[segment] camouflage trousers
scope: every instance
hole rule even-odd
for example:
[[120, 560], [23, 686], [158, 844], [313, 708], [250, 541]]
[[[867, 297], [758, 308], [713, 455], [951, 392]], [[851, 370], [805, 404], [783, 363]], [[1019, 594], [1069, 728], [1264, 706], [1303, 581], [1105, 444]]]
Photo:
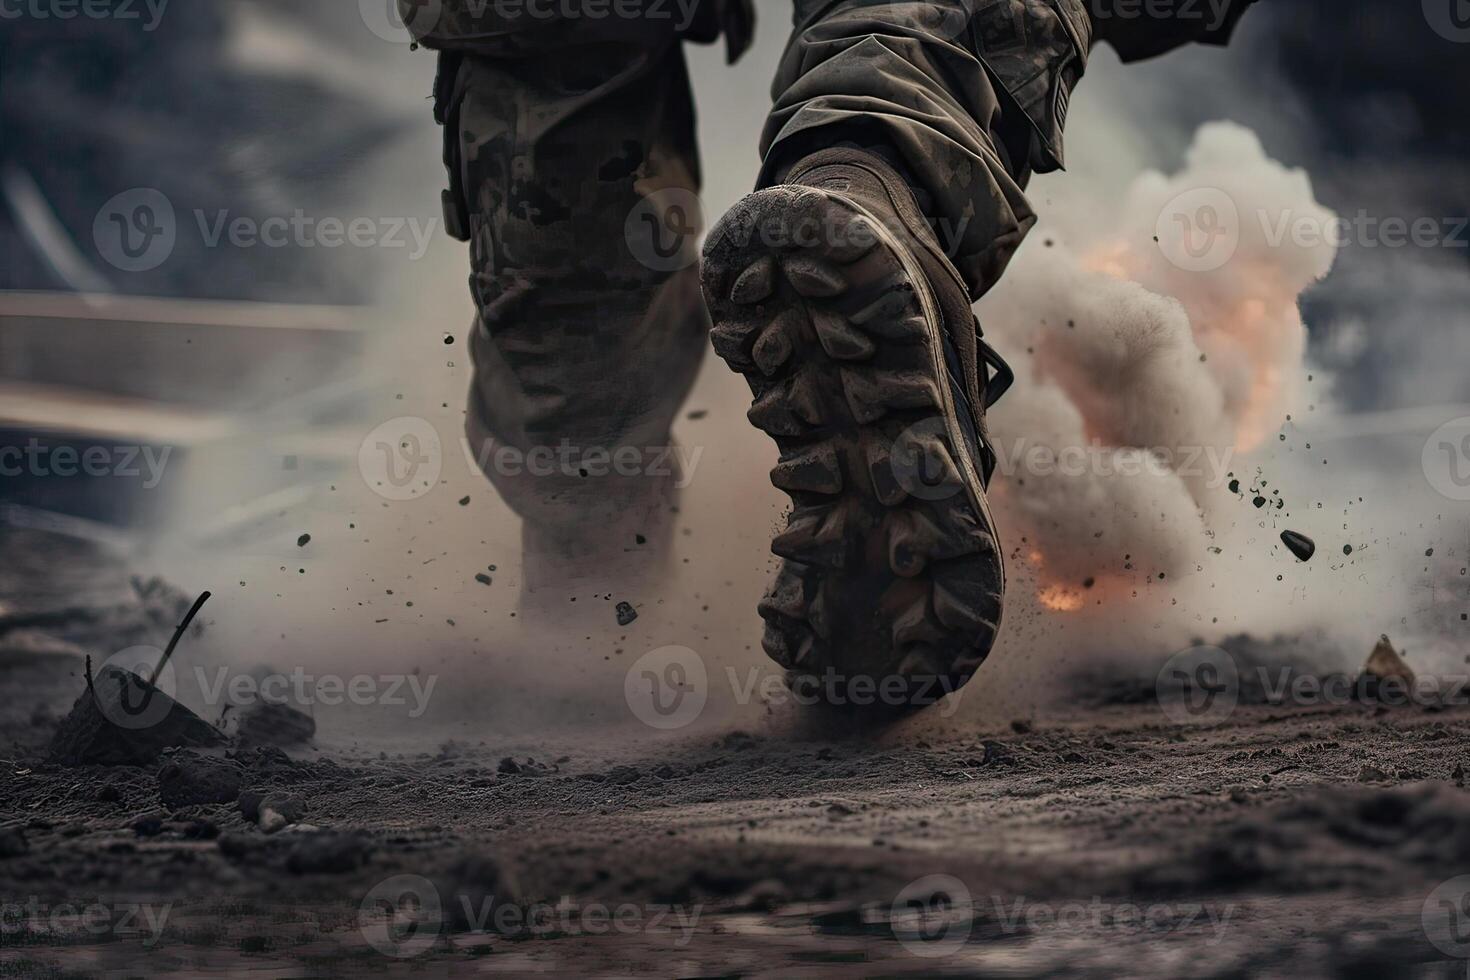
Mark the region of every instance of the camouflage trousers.
[[[488, 0], [429, 0], [435, 23], [415, 33], [442, 53], [436, 105], [446, 132], [449, 224], [470, 243], [477, 318], [471, 343], [476, 370], [466, 426], [492, 481], [529, 525], [588, 529], [659, 494], [659, 475], [648, 470], [693, 382], [707, 344], [708, 317], [699, 292], [697, 260], [699, 167], [683, 42], [726, 38], [734, 58], [750, 36], [749, 0], [531, 0], [511, 6]], [[994, 283], [1035, 218], [1021, 190], [1031, 170], [1051, 163], [1047, 129], [1085, 59], [1087, 44], [1062, 28], [1056, 5], [1078, 0], [795, 0], [795, 28], [775, 79], [773, 108], [761, 140], [761, 186], [770, 185], [809, 151], [844, 142], [879, 149], [906, 174], [975, 297]], [[498, 446], [524, 461], [541, 451], [541, 471], [495, 465]], [[638, 16], [590, 16], [596, 6]]]

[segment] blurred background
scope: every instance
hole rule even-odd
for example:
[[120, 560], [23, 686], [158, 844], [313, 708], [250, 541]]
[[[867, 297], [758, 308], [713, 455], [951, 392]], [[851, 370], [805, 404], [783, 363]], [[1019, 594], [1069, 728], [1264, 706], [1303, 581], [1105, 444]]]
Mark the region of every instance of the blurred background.
[[[709, 362], [675, 435], [696, 457], [667, 570], [626, 593], [609, 589], [641, 560], [523, 604], [516, 522], [475, 471], [460, 442], [470, 304], [466, 250], [442, 233], [440, 139], [428, 102], [436, 60], [392, 25], [385, 0], [213, 0], [131, 8], [138, 16], [7, 19], [0, 46], [0, 444], [110, 450], [100, 475], [28, 471], [0, 478], [0, 510], [12, 549], [60, 537], [106, 550], [97, 567], [158, 574], [186, 591], [213, 588], [208, 639], [191, 655], [273, 666], [342, 662], [439, 672], [455, 679], [438, 697], [447, 724], [623, 723], [621, 676], [631, 658], [668, 643], [696, 649], [714, 669], [763, 667], [755, 605], [770, 569], [768, 541], [784, 500], [765, 479], [772, 449], [741, 418], [749, 397], [740, 380]], [[1241, 633], [1307, 641], [1357, 663], [1379, 633], [1394, 628], [1428, 650], [1458, 641], [1470, 536], [1463, 503], [1433, 492], [1420, 463], [1426, 436], [1470, 411], [1470, 231], [1453, 220], [1470, 212], [1469, 135], [1454, 100], [1470, 88], [1469, 40], [1415, 11], [1314, 0], [1264, 0], [1227, 50], [1188, 49], [1136, 67], [1099, 48], [1072, 104], [1067, 173], [1038, 178], [1029, 190], [1045, 222], [1012, 270], [1021, 286], [988, 299], [981, 312], [1027, 380], [1027, 291], [1048, 282], [1047, 233], [1088, 247], [1131, 224], [1115, 212], [1144, 172], [1185, 172], [1199, 126], [1224, 119], [1254, 133], [1274, 176], [1300, 170], [1311, 200], [1339, 215], [1443, 219], [1454, 236], [1427, 248], [1348, 241], [1302, 298], [1305, 350], [1290, 355], [1308, 387], [1281, 399], [1280, 417], [1311, 404], [1319, 419], [1271, 417], [1265, 437], [1235, 467], [1247, 493], [1216, 486], [1182, 499], [1204, 533], [1170, 523], [1156, 549], [1108, 538], [1109, 553], [1057, 558], [1083, 529], [1008, 496], [1007, 553], [1035, 594], [1018, 598], [973, 712], [1045, 706], [1060, 694], [1055, 674]], [[732, 68], [719, 48], [690, 49], [711, 218], [751, 188], [772, 70], [789, 29], [789, 5], [762, 0], [755, 48]], [[378, 427], [406, 417], [425, 422], [435, 461], [422, 493], [384, 496], [360, 454]], [[1249, 505], [1260, 480], [1292, 500], [1292, 520], [1317, 536], [1324, 556], [1310, 566], [1287, 563], [1275, 538], [1285, 524]], [[1138, 505], [1128, 514], [1092, 511], [1085, 519], [1143, 528], [1163, 512]], [[1093, 564], [1110, 601], [1072, 599]], [[50, 587], [31, 576], [4, 586], [32, 603]], [[272, 242], [232, 233], [238, 218], [281, 232]], [[360, 227], [359, 241], [326, 246], [332, 222]], [[1006, 432], [1029, 432], [1024, 406], [997, 417]], [[613, 615], [624, 600], [641, 614], [630, 627]], [[759, 712], [732, 702], [713, 718]]]

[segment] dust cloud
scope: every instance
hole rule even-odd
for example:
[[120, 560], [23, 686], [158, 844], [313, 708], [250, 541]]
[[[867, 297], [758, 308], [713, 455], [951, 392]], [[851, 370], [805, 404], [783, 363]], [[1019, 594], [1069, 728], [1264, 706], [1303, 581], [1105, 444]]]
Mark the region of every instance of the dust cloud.
[[[1271, 238], [1283, 214], [1327, 222], [1306, 174], [1278, 164], [1246, 128], [1207, 125], [1179, 166], [1146, 138], [1146, 104], [1114, 99], [1120, 64], [1100, 55], [1076, 98], [1069, 149], [1074, 172], [1039, 178], [1030, 191], [1043, 221], [980, 311], [988, 335], [1017, 368], [1020, 382], [993, 415], [1007, 469], [994, 490], [1012, 581], [1003, 639], [959, 708], [962, 719], [1010, 718], [1041, 710], [1066, 690], [1058, 680], [1112, 658], [1154, 662], [1198, 638], [1336, 628], [1351, 654], [1399, 615], [1407, 559], [1422, 552], [1422, 542], [1353, 502], [1384, 490], [1378, 476], [1353, 465], [1344, 446], [1312, 444], [1311, 426], [1332, 413], [1326, 372], [1312, 368], [1296, 298], [1332, 266], [1330, 245], [1277, 246]], [[776, 450], [743, 419], [750, 393], [711, 356], [674, 435], [696, 466], [669, 519], [670, 548], [652, 553], [628, 541], [622, 557], [588, 567], [527, 597], [518, 523], [477, 471], [461, 440], [470, 320], [466, 249], [438, 231], [422, 260], [396, 262], [379, 276], [379, 300], [362, 314], [375, 339], [359, 373], [372, 392], [359, 413], [329, 432], [274, 432], [256, 455], [237, 445], [234, 458], [258, 460], [282, 440], [320, 448], [336, 467], [306, 492], [205, 545], [182, 526], [157, 546], [151, 560], [184, 588], [214, 588], [207, 637], [182, 656], [240, 671], [405, 672], [438, 679], [430, 713], [414, 721], [376, 709], [318, 714], [320, 742], [374, 747], [586, 726], [654, 736], [623, 701], [628, 668], [647, 652], [674, 645], [694, 651], [707, 672], [709, 705], [694, 728], [760, 724], [772, 711], [750, 694], [755, 679], [775, 671], [762, 654], [755, 605], [774, 566], [767, 549], [786, 500], [766, 479]], [[256, 20], [261, 70], [325, 72], [329, 85], [373, 87], [402, 122], [398, 140], [380, 148], [355, 187], [363, 213], [437, 219], [441, 139], [428, 114], [434, 57], [367, 36], [317, 59], [314, 46], [276, 46]], [[750, 188], [769, 78], [785, 35], [784, 16], [764, 16], [754, 51], [732, 69], [715, 48], [689, 52], [701, 114], [706, 214], [716, 216]], [[1239, 212], [1238, 248], [1228, 263], [1204, 273], [1176, 267], [1155, 235], [1168, 203], [1203, 186], [1226, 193]], [[379, 426], [407, 416], [433, 432], [433, 485], [410, 499], [385, 499], [357, 465], [360, 446]], [[1317, 537], [1316, 561], [1300, 565], [1277, 540], [1287, 526]], [[1028, 472], [1031, 450], [1053, 453], [1053, 472]], [[1059, 473], [1064, 450], [1081, 451], [1082, 473]], [[639, 617], [623, 626], [614, 610], [624, 601]], [[1146, 80], [1157, 67], [1127, 68]]]

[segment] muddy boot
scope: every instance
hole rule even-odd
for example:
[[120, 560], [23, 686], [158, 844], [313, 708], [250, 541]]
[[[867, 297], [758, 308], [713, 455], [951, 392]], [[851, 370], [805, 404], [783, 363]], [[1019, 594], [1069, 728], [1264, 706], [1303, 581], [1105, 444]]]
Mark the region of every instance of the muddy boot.
[[740, 201], [712, 232], [705, 250], [704, 283], [716, 353], [747, 378], [756, 399], [747, 417], [775, 440], [781, 453], [771, 481], [791, 497], [793, 508], [771, 550], [784, 561], [759, 611], [766, 623], [763, 647], [787, 672], [787, 682], [835, 704], [904, 707], [930, 703], [966, 682], [990, 651], [1000, 623], [1004, 570], [983, 487], [995, 463], [982, 427], [988, 360], [1006, 375], [988, 385], [993, 396], [1009, 383], [1009, 373], [979, 340], [969, 297], [902, 178], [880, 158], [862, 150], [838, 148], [808, 156], [790, 170], [784, 182]]

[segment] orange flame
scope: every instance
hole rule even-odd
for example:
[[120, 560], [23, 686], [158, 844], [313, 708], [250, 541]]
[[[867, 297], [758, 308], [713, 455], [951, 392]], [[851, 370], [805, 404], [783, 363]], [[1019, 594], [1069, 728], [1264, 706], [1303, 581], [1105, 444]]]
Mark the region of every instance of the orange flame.
[[[1056, 582], [1046, 583], [1043, 575], [1043, 584], [1038, 587], [1037, 598], [1042, 606], [1055, 612], [1075, 612], [1081, 609], [1085, 603], [1084, 597], [1077, 588]], [[1045, 557], [1041, 551], [1034, 548], [1028, 552], [1027, 557], [1040, 571], [1045, 565]]]
[[1060, 585], [1053, 584], [1042, 587], [1037, 595], [1041, 604], [1048, 609], [1058, 612], [1075, 612], [1081, 609], [1084, 604], [1083, 596], [1076, 590]]

